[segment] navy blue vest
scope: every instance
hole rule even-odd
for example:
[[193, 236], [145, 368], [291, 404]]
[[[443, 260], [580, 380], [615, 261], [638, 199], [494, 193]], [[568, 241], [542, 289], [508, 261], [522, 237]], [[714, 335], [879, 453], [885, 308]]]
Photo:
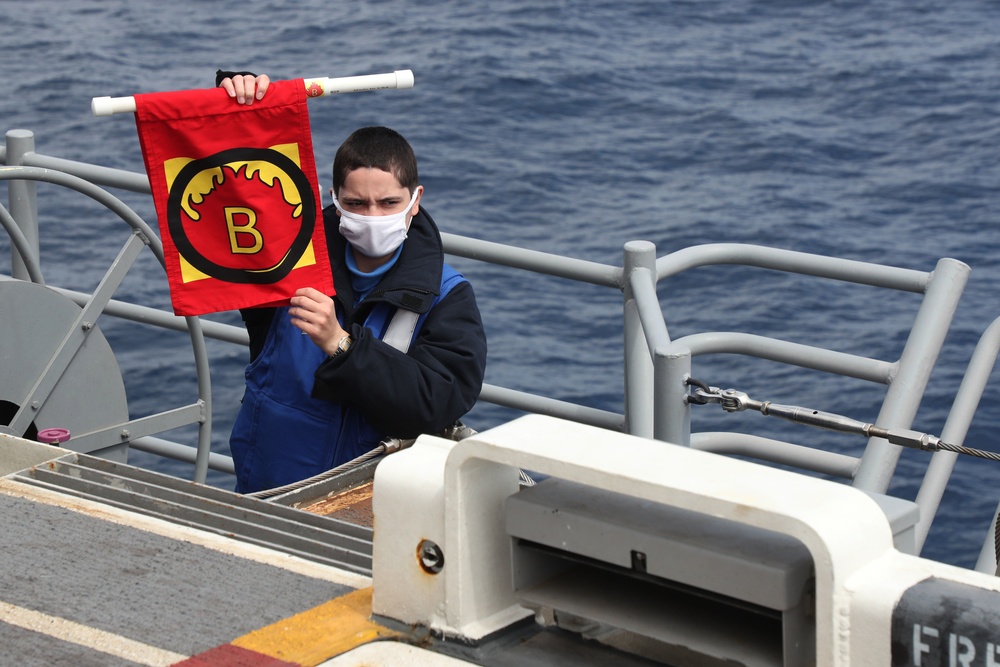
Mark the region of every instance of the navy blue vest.
[[[246, 369], [246, 389], [230, 441], [237, 477], [237, 492], [246, 493], [281, 486], [316, 475], [369, 452], [388, 434], [379, 433], [354, 408], [311, 397], [315, 371], [326, 358], [326, 354], [291, 323], [287, 306], [276, 310], [264, 347], [258, 356]], [[380, 340], [384, 337], [396, 308], [384, 301], [375, 305], [363, 324]], [[456, 285], [464, 281], [464, 277], [448, 265], [444, 265], [440, 293], [433, 301], [431, 309]], [[418, 317], [411, 344], [416, 338], [428, 314]]]

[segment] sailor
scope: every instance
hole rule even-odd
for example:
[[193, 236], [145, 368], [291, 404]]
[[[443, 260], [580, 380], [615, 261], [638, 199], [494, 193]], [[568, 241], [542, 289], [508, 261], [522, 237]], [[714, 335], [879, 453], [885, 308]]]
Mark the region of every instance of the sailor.
[[[413, 438], [422, 433], [438, 433], [453, 424], [475, 404], [483, 383], [488, 344], [471, 283], [444, 262], [438, 226], [421, 205], [424, 189], [418, 182], [417, 161], [409, 143], [396, 131], [383, 127], [364, 127], [350, 135], [336, 153], [333, 169], [333, 203], [322, 212], [336, 294], [333, 298], [310, 287], [297, 290], [288, 307], [241, 310], [250, 338], [250, 362], [246, 370], [246, 389], [230, 440], [237, 476], [236, 492], [247, 493], [304, 480], [371, 451], [386, 437]], [[251, 104], [265, 95], [269, 77], [219, 71], [217, 81], [238, 103]]]

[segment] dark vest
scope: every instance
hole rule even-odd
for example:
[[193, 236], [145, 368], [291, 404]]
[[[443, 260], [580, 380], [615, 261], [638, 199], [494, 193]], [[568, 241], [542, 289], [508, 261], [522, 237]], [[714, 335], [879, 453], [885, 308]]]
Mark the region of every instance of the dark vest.
[[[246, 390], [232, 433], [230, 444], [238, 479], [237, 492], [246, 493], [281, 486], [319, 474], [369, 452], [384, 438], [393, 434], [378, 433], [356, 408], [311, 397], [315, 372], [327, 355], [291, 323], [287, 306], [276, 310], [262, 352], [246, 368]], [[396, 311], [394, 306], [382, 301], [373, 307], [364, 324], [379, 339], [383, 338]], [[456, 285], [466, 280], [446, 263], [443, 268], [440, 293], [433, 301], [431, 309]], [[426, 312], [418, 318], [410, 344], [415, 340], [426, 317]]]

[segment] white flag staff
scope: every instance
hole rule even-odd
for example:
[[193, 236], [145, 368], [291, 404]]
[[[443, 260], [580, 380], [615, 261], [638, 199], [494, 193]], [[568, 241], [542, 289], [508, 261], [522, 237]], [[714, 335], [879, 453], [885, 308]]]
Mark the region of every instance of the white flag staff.
[[[414, 78], [411, 70], [399, 70], [389, 73], [334, 78], [326, 77], [304, 79], [305, 88], [310, 97], [326, 96], [343, 93], [412, 88], [414, 84]], [[120, 113], [134, 113], [136, 109], [134, 96], [126, 97], [96, 97], [92, 99], [91, 109], [94, 116], [107, 116]]]

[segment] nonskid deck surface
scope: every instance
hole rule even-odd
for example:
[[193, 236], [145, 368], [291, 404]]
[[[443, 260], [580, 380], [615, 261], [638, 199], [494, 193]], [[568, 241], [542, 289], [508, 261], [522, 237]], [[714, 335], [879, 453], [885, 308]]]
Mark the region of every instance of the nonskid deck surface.
[[175, 524], [126, 508], [32, 483], [30, 470], [0, 480], [0, 646], [4, 646], [2, 664], [33, 665], [170, 665], [207, 652], [245, 651], [229, 643], [298, 614], [309, 614], [371, 582], [362, 574], [222, 535], [220, 531]]
[[[25, 483], [26, 472], [0, 480], [0, 663], [24, 666], [158, 666], [199, 667], [309, 665], [391, 664], [403, 655], [415, 665], [473, 664], [501, 667], [556, 664], [569, 655], [578, 665], [649, 665], [654, 663], [558, 632], [518, 631], [478, 647], [448, 645], [428, 637], [416, 638], [404, 628], [385, 627], [371, 618], [371, 581], [362, 575], [186, 526], [181, 526], [100, 502]], [[405, 644], [419, 643], [431, 649], [367, 643], [396, 637]]]
[[[283, 500], [292, 505], [264, 501], [99, 458], [18, 439], [0, 438], [7, 473], [0, 481], [0, 665], [136, 665], [190, 667], [260, 667], [299, 666], [347, 667], [406, 664], [416, 667], [452, 667], [463, 664], [490, 667], [544, 667], [567, 662], [586, 667], [614, 664], [635, 667], [663, 664], [617, 649], [617, 640], [537, 625], [529, 618], [478, 642], [455, 641], [372, 614], [371, 470], [296, 491]], [[342, 520], [363, 515], [367, 527]]]

